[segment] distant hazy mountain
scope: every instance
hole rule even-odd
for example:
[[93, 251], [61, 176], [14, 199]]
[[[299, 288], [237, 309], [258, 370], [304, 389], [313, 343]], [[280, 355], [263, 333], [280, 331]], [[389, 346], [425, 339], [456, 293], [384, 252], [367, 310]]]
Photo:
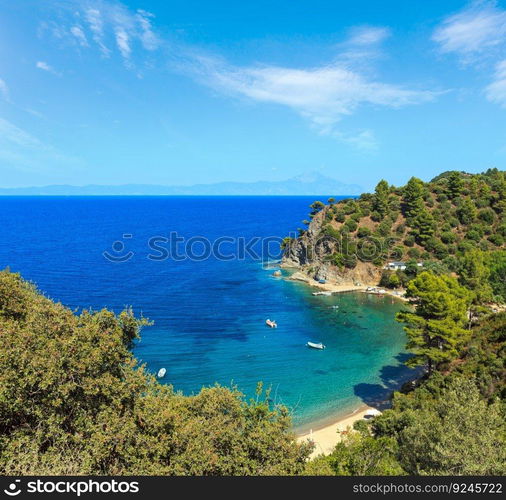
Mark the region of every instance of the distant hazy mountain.
[[294, 177], [285, 181], [260, 181], [251, 183], [225, 182], [213, 184], [198, 184], [190, 186], [168, 186], [133, 184], [119, 185], [92, 185], [82, 186], [60, 185], [52, 185], [41, 187], [11, 188], [0, 188], [0, 195], [330, 195], [334, 196], [343, 195], [356, 195], [363, 192], [363, 188], [357, 185], [345, 184], [316, 172], [313, 172]]

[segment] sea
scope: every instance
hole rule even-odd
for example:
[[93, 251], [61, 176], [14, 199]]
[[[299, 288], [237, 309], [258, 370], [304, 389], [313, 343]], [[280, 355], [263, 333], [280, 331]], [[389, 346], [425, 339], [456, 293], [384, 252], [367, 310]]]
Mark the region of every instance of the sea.
[[[308, 216], [309, 205], [319, 197], [249, 197], [65, 196], [0, 197], [0, 268], [7, 267], [34, 282], [43, 293], [75, 310], [109, 308], [117, 312], [126, 307], [153, 321], [153, 325], [144, 328], [133, 350], [136, 358], [155, 374], [163, 367], [167, 370], [161, 381], [188, 395], [198, 393], [202, 387], [217, 384], [237, 387], [248, 398], [254, 397], [257, 384], [261, 381], [273, 404], [284, 404], [292, 414], [295, 430], [302, 432], [322, 426], [334, 419], [350, 414], [364, 404], [378, 404], [403, 383], [413, 377], [413, 371], [404, 366], [406, 338], [401, 326], [393, 318], [404, 305], [391, 297], [352, 293], [312, 296], [314, 289], [306, 284], [287, 280], [290, 270], [283, 270], [281, 278], [272, 274], [279, 269], [280, 245], [284, 237], [293, 236]], [[307, 341], [322, 342], [326, 350], [309, 349]], [[273, 330], [265, 325], [266, 319], [275, 320], [279, 326]]]

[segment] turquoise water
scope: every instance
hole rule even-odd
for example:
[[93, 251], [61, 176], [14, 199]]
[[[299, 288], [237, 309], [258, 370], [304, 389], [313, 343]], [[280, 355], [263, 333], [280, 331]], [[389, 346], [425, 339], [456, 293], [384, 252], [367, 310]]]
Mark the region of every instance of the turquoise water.
[[[149, 255], [161, 256], [162, 252], [149, 249], [149, 238], [175, 232], [186, 239], [197, 236], [213, 241], [223, 237], [251, 239], [285, 236], [307, 218], [308, 206], [315, 197], [0, 197], [0, 267], [9, 266], [35, 282], [49, 296], [73, 308], [108, 307], [118, 312], [128, 304], [154, 321], [154, 326], [145, 329], [133, 352], [154, 374], [163, 366], [168, 371], [163, 381], [189, 395], [212, 383], [233, 384], [252, 397], [258, 380], [272, 388], [271, 397], [275, 402], [286, 404], [292, 411], [296, 427], [301, 430], [323, 424], [328, 419], [349, 413], [363, 403], [373, 403], [385, 399], [390, 391], [413, 374], [403, 366], [405, 335], [393, 318], [402, 305], [390, 298], [353, 293], [314, 297], [309, 286], [273, 277], [263, 260], [254, 255], [240, 256], [232, 243], [222, 248], [232, 259], [221, 259], [214, 256], [200, 260], [152, 259]], [[265, 259], [279, 258], [279, 240], [274, 240]], [[323, 351], [308, 349], [305, 345], [308, 340], [323, 342], [328, 348]], [[130, 259], [113, 262], [103, 257], [104, 250], [117, 257], [133, 252]], [[271, 330], [265, 326], [265, 318], [275, 319], [280, 327]], [[253, 246], [261, 256], [262, 244]], [[112, 245], [121, 240], [122, 249]]]

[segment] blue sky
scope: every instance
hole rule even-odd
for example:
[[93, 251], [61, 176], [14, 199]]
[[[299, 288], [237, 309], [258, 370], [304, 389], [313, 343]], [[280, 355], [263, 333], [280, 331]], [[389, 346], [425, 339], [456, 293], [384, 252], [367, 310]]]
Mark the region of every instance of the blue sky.
[[400, 185], [413, 174], [427, 180], [443, 170], [456, 169], [477, 172], [492, 167], [506, 169], [506, 2], [356, 0], [352, 1], [301, 0], [240, 2], [235, 1], [151, 0], [0, 0], [0, 186], [7, 187], [55, 184], [187, 184], [231, 181], [282, 180], [313, 169], [344, 182], [371, 188], [381, 177]]

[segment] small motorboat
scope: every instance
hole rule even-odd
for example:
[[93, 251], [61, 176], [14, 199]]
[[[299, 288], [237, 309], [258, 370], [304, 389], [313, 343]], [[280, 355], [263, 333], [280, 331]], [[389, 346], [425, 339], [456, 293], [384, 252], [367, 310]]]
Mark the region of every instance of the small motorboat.
[[162, 368], [158, 371], [157, 376], [157, 378], [163, 378], [165, 376], [166, 372], [166, 368]]
[[306, 346], [310, 348], [321, 350], [325, 349], [325, 345], [322, 344], [324, 343], [318, 342], [320, 343], [308, 342], [307, 342]]
[[275, 321], [268, 319], [267, 319], [265, 323], [267, 323], [265, 324], [271, 328], [277, 328], [277, 323]]
[[383, 413], [377, 409], [373, 408], [371, 408], [367, 410], [364, 415], [366, 417], [374, 417], [379, 416]]
[[312, 292], [312, 295], [315, 296], [331, 296], [332, 294], [332, 292], [328, 291], [320, 291], [316, 292]]

